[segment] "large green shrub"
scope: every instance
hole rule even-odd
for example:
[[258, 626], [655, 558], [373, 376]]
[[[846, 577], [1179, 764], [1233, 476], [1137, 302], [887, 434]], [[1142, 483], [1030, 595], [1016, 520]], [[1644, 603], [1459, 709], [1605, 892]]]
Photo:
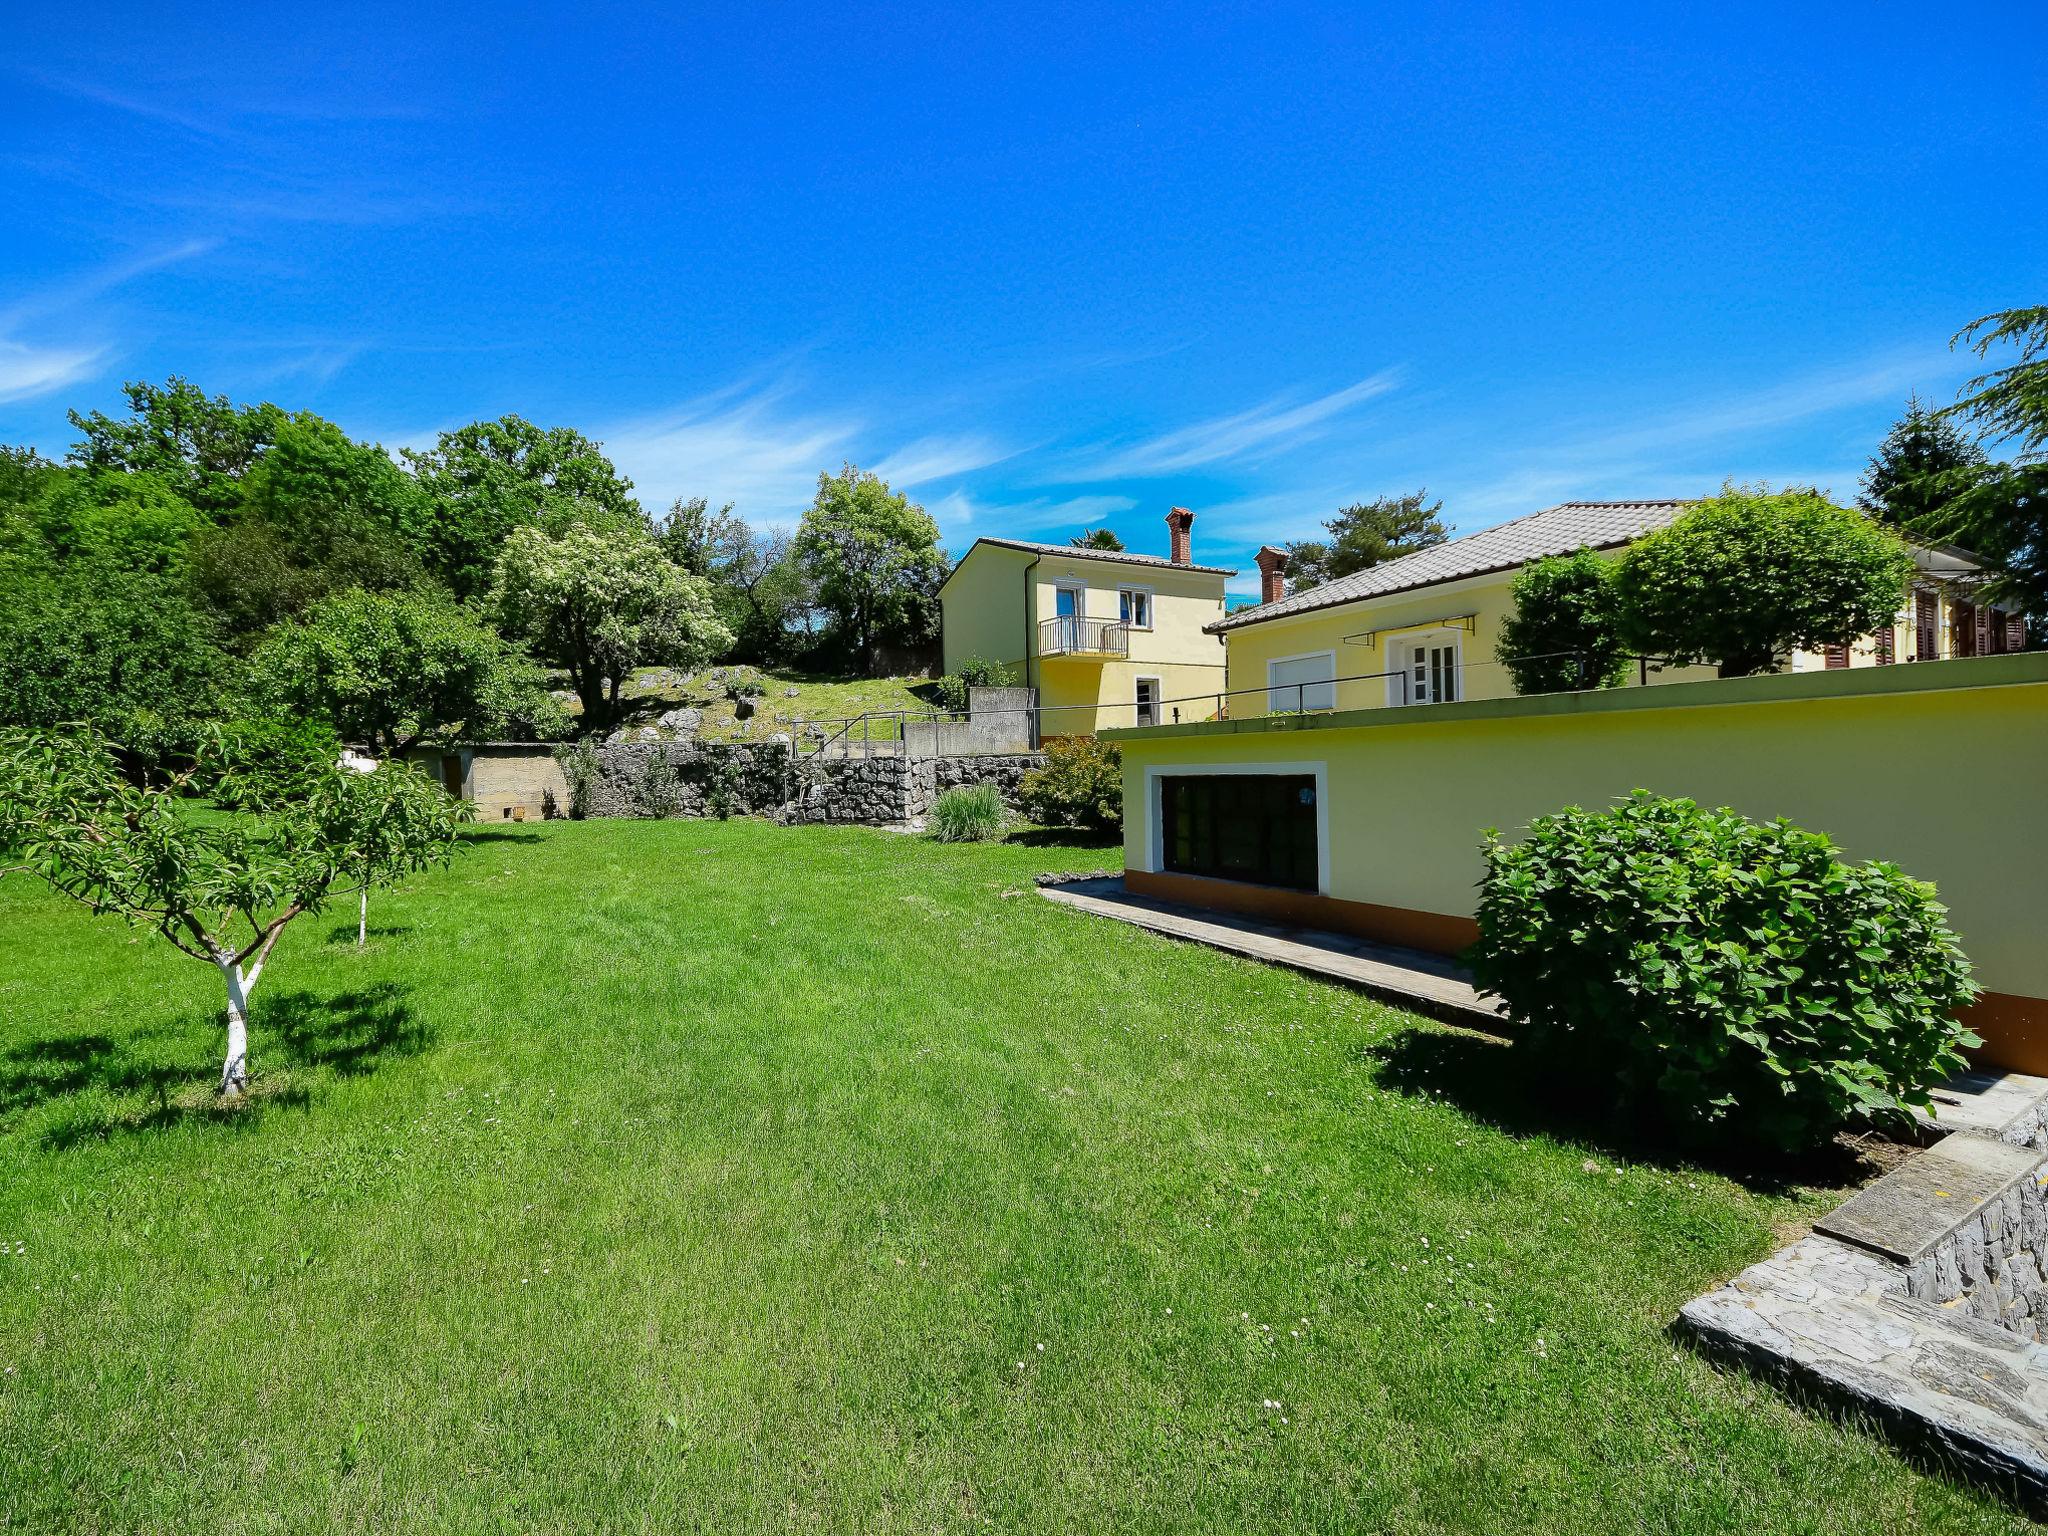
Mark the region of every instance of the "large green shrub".
[[1619, 635], [1612, 562], [1584, 547], [1573, 553], [1539, 560], [1520, 569], [1510, 585], [1514, 607], [1501, 626], [1495, 657], [1506, 669], [1519, 695], [1614, 687], [1626, 678], [1628, 662]]
[[940, 709], [952, 712], [965, 711], [969, 706], [971, 688], [1003, 685], [1007, 680], [1007, 669], [1002, 665], [977, 656], [964, 659], [957, 672], [940, 676], [933, 685], [933, 698]]
[[1629, 649], [1680, 665], [1714, 663], [1724, 677], [1776, 672], [1793, 650], [1848, 644], [1892, 622], [1903, 603], [1915, 564], [1898, 535], [1862, 514], [1830, 504], [1818, 491], [1730, 487], [1633, 544], [1620, 559], [1614, 578], [1622, 640]]
[[1047, 765], [1024, 776], [1018, 790], [1020, 804], [1027, 816], [1043, 825], [1068, 825], [1108, 831], [1123, 825], [1123, 787], [1120, 749], [1089, 736], [1055, 740], [1047, 744]]
[[1588, 1081], [1616, 1083], [1625, 1102], [1656, 1109], [1684, 1131], [1726, 1130], [1786, 1149], [1811, 1144], [1853, 1117], [1881, 1117], [1928, 1101], [1928, 1090], [1965, 1065], [1959, 1048], [1980, 1043], [1951, 1016], [1974, 995], [1969, 968], [1931, 887], [1884, 863], [1850, 864], [1823, 835], [1639, 792], [1607, 812], [1568, 809], [1536, 820], [1520, 844], [1488, 834], [1473, 968], [1481, 986], [1503, 997], [1531, 1049]]
[[928, 819], [928, 834], [935, 840], [945, 842], [977, 842], [994, 840], [1002, 834], [1007, 813], [995, 785], [985, 783], [947, 789], [936, 798]]

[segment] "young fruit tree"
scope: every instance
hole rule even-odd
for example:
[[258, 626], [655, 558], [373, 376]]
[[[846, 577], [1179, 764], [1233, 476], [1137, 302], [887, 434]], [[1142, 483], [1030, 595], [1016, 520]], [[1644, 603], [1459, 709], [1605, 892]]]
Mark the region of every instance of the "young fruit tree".
[[[97, 914], [110, 914], [157, 933], [179, 950], [215, 967], [226, 990], [227, 1039], [219, 1092], [236, 1099], [249, 1084], [249, 1003], [283, 932], [298, 916], [318, 911], [335, 895], [390, 881], [451, 857], [466, 809], [410, 768], [390, 764], [363, 775], [327, 765], [288, 799], [235, 793], [242, 758], [231, 741], [216, 737], [205, 745], [192, 766], [160, 785], [139, 788], [120, 773], [113, 745], [93, 731], [0, 731], [0, 874], [30, 873]], [[227, 813], [207, 810], [198, 796], [202, 789], [238, 804], [263, 803], [265, 810]]]

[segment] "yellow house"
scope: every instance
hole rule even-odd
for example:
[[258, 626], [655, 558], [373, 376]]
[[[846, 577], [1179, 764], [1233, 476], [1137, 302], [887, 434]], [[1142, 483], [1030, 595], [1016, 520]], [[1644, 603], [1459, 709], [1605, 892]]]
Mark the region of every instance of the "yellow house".
[[1224, 584], [1235, 571], [1191, 562], [1191, 511], [1175, 507], [1167, 517], [1172, 539], [1170, 557], [996, 538], [979, 538], [941, 585], [944, 670], [955, 674], [972, 657], [1002, 665], [1013, 683], [1036, 690], [1041, 737], [1088, 735], [1105, 728], [1212, 718], [1217, 713], [1225, 672], [1224, 640], [1209, 630], [1225, 613]]
[[[1239, 717], [1277, 712], [1343, 710], [1504, 698], [1515, 693], [1508, 672], [1494, 657], [1500, 627], [1513, 606], [1509, 588], [1516, 571], [1533, 560], [1586, 547], [1616, 553], [1639, 536], [1674, 520], [1693, 503], [1681, 500], [1565, 503], [1292, 595], [1285, 590], [1285, 552], [1270, 546], [1259, 553], [1263, 600], [1208, 626], [1227, 641], [1229, 713]], [[1917, 548], [1913, 591], [1892, 628], [1847, 647], [1791, 655], [1786, 670], [1798, 672], [2003, 653], [2024, 648], [2024, 621], [1976, 600], [1985, 573], [1965, 552], [1944, 548]], [[1627, 679], [1635, 687], [1713, 678], [1713, 668], [1673, 668], [1642, 661]]]

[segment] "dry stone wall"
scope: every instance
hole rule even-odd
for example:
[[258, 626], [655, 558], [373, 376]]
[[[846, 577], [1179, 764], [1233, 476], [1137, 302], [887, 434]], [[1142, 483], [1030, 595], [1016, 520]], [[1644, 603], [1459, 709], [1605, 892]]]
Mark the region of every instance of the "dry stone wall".
[[1046, 761], [1039, 753], [964, 757], [798, 757], [787, 743], [740, 744], [616, 737], [599, 745], [586, 813], [596, 817], [700, 817], [721, 815], [761, 815], [791, 822], [896, 825], [924, 818], [938, 792], [964, 785], [991, 782], [1013, 810], [1022, 776]]

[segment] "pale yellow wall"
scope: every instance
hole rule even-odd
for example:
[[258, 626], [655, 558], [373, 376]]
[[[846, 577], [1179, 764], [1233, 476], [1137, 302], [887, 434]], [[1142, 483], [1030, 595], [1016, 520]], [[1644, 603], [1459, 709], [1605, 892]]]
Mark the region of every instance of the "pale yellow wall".
[[1112, 621], [1120, 619], [1122, 588], [1139, 586], [1152, 592], [1153, 627], [1130, 630], [1126, 659], [1106, 660], [1053, 656], [1034, 662], [1034, 675], [1040, 694], [1042, 736], [1079, 735], [1135, 723], [1135, 685], [1140, 676], [1159, 678], [1163, 721], [1171, 721], [1176, 699], [1184, 720], [1209, 718], [1215, 711], [1214, 696], [1223, 686], [1225, 652], [1220, 637], [1204, 634], [1203, 627], [1224, 615], [1224, 577], [1218, 574], [1062, 556], [1045, 556], [1034, 570], [1036, 614], [1040, 619], [1054, 616], [1059, 586], [1082, 583], [1081, 616]]
[[1914, 876], [1936, 882], [1983, 987], [2024, 997], [2048, 998], [2048, 811], [2043, 811], [2042, 764], [2048, 761], [2048, 653], [1910, 666], [1714, 681], [1692, 685], [1352, 715], [1321, 715], [1117, 735], [1125, 763], [1127, 865], [1152, 869], [1150, 770], [1195, 763], [1313, 764], [1325, 771], [1331, 897], [1451, 916], [1469, 916], [1475, 908], [1481, 829], [1496, 825], [1512, 838], [1534, 817], [1570, 804], [1601, 807], [1639, 787], [1769, 818], [1783, 816], [1835, 838], [1852, 858], [1893, 860]]
[[1152, 629], [1131, 631], [1128, 660], [1148, 668], [1170, 663], [1220, 669], [1225, 661], [1221, 637], [1205, 634], [1202, 627], [1224, 617], [1224, 576], [1168, 566], [1141, 566], [1082, 557], [1047, 554], [1031, 572], [1035, 587], [1035, 617], [1040, 620], [1054, 616], [1057, 587], [1068, 582], [1084, 584], [1082, 616], [1115, 622], [1120, 614], [1119, 591], [1125, 586], [1150, 588], [1153, 593], [1154, 621]]
[[1182, 723], [1214, 718], [1223, 671], [1219, 664], [1200, 665], [1172, 662], [1095, 661], [1054, 657], [1038, 661], [1041, 733], [1048, 736], [1079, 735], [1135, 724], [1136, 680], [1141, 677], [1160, 678], [1161, 723], [1173, 723], [1177, 708]]
[[[1202, 628], [1223, 615], [1224, 575], [1165, 566], [1141, 566], [1062, 553], [1034, 555], [984, 543], [969, 551], [942, 591], [945, 669], [954, 672], [963, 659], [976, 654], [1011, 667], [1012, 681], [1039, 689], [1042, 735], [1080, 735], [1133, 722], [1137, 678], [1159, 678], [1163, 719], [1171, 720], [1174, 701], [1204, 697], [1206, 704], [1181, 703], [1182, 719], [1207, 718], [1214, 712], [1213, 696], [1222, 688], [1225, 652], [1222, 641]], [[1068, 582], [1081, 587], [1081, 616], [1113, 621], [1120, 619], [1120, 592], [1126, 586], [1150, 589], [1153, 627], [1130, 631], [1127, 658], [1110, 659], [1036, 655], [1038, 623], [1056, 614], [1057, 589]], [[1023, 649], [1028, 634], [1033, 654], [1027, 660]]]
[[1026, 552], [988, 544], [976, 544], [949, 577], [941, 592], [943, 670], [952, 675], [967, 658], [976, 657], [1005, 665], [1013, 671], [1012, 681], [1021, 682], [1022, 663], [1025, 655], [1028, 593], [1024, 574], [1033, 556]]
[[[1338, 684], [1337, 709], [1378, 708], [1388, 704], [1389, 679], [1372, 675], [1393, 669], [1389, 640], [1403, 632], [1414, 634], [1447, 621], [1461, 633], [1463, 698], [1474, 700], [1513, 697], [1512, 679], [1493, 656], [1501, 625], [1513, 609], [1510, 593], [1513, 572], [1503, 572], [1382, 598], [1367, 599], [1324, 611], [1252, 625], [1226, 633], [1231, 713], [1241, 718], [1264, 714], [1269, 661], [1326, 650], [1334, 651], [1337, 676], [1370, 679]], [[1651, 686], [1705, 680], [1717, 675], [1712, 667], [1650, 669], [1646, 679]], [[1895, 658], [1901, 663], [1912, 656], [1916, 638], [1910, 600], [1893, 629]], [[1958, 601], [1946, 592], [1939, 599], [1942, 655], [1954, 655], [1953, 622]], [[1851, 646], [1851, 669], [1879, 665], [1874, 637]], [[1790, 657], [1789, 671], [1825, 670], [1825, 653], [1801, 651]], [[1628, 675], [1627, 687], [1645, 680], [1639, 668]], [[1356, 639], [1369, 632], [1376, 632], [1371, 646]]]

